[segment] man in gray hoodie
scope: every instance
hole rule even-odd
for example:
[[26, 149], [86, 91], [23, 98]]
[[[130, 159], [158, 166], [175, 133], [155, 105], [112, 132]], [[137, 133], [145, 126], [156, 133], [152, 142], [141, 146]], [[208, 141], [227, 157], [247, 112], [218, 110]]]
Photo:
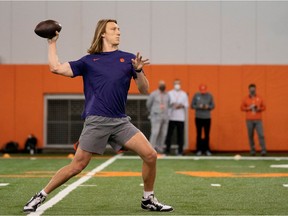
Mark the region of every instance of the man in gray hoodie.
[[[195, 109], [195, 114], [196, 134], [197, 132], [196, 139], [196, 155], [199, 156], [203, 154], [205, 154], [208, 156], [212, 155], [210, 150], [209, 143], [209, 139], [211, 123], [211, 110], [213, 110], [215, 106], [214, 104], [213, 97], [208, 91], [207, 93], [207, 87], [204, 83], [199, 86], [199, 92], [195, 93], [192, 100], [191, 107], [193, 109]], [[202, 130], [204, 127], [204, 139], [202, 139]]]
[[168, 115], [168, 111], [169, 97], [166, 91], [165, 92], [166, 86], [164, 80], [160, 80], [158, 85], [158, 89], [154, 90], [149, 96], [146, 102], [146, 106], [150, 114], [149, 116], [151, 124], [151, 129], [150, 142], [154, 148], [158, 153], [163, 153], [164, 144], [166, 137], [169, 120]]

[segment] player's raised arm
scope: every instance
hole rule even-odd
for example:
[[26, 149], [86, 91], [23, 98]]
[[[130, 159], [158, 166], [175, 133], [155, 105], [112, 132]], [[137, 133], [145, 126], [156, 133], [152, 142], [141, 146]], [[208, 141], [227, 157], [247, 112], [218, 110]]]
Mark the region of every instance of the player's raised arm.
[[73, 75], [73, 73], [69, 63], [67, 62], [61, 64], [58, 57], [57, 52], [56, 42], [59, 36], [59, 34], [60, 33], [56, 32], [56, 36], [51, 39], [48, 39], [48, 60], [51, 73], [52, 72], [56, 74], [63, 75], [63, 76], [72, 77]]
[[142, 59], [142, 57], [138, 52], [135, 58], [136, 59], [132, 59], [132, 63], [134, 68], [137, 73], [137, 77], [135, 80], [137, 86], [140, 93], [143, 94], [148, 94], [149, 87], [149, 83], [144, 73], [143, 72], [143, 67], [148, 64], [149, 64], [149, 59]]

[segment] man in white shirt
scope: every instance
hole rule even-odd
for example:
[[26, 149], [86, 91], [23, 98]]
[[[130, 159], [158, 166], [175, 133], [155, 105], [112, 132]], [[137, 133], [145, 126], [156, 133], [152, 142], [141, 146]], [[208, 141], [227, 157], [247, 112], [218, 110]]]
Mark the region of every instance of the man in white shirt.
[[176, 127], [177, 133], [178, 155], [183, 155], [184, 137], [185, 123], [185, 119], [186, 111], [189, 106], [188, 97], [186, 93], [182, 90], [181, 89], [181, 83], [179, 79], [174, 80], [174, 89], [169, 91], [168, 93], [170, 101], [169, 102], [169, 123], [167, 135], [166, 140], [166, 149], [165, 153], [170, 154], [171, 141], [173, 132]]

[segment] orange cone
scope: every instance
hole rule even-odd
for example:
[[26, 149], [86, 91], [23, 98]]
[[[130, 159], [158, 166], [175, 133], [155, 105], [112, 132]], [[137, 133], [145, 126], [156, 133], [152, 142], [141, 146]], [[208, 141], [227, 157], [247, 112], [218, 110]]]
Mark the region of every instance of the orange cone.
[[73, 159], [74, 158], [74, 154], [68, 154], [67, 158], [69, 158]]
[[10, 158], [11, 157], [10, 154], [6, 153], [5, 154], [4, 153], [2, 157], [5, 158]]

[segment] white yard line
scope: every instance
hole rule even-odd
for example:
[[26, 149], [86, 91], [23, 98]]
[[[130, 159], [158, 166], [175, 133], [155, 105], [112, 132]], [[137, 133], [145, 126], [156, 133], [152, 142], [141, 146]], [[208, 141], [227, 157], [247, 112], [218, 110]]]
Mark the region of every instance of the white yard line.
[[278, 164], [276, 165], [270, 165], [271, 168], [288, 168], [288, 164]]
[[216, 184], [214, 183], [210, 185], [213, 187], [221, 187], [221, 184], [216, 183], [218, 184]]
[[32, 216], [39, 216], [43, 214], [46, 210], [50, 208], [54, 205], [56, 204], [64, 198], [71, 192], [85, 182], [95, 175], [96, 173], [101, 171], [107, 167], [111, 164], [116, 160], [122, 156], [122, 154], [119, 154], [115, 156], [106, 161], [95, 168], [91, 171], [86, 174], [86, 175], [82, 177], [78, 180], [74, 182], [50, 199], [45, 203], [39, 207], [36, 211], [29, 214], [27, 215]]
[[[235, 159], [235, 157], [233, 156], [162, 156], [157, 159], [159, 160], [173, 159], [178, 160], [235, 160], [239, 161], [244, 160], [276, 160], [274, 161], [288, 160], [288, 157], [284, 157], [278, 156], [280, 157], [264, 156], [266, 157], [258, 156], [243, 156], [239, 159]], [[121, 159], [142, 159], [138, 156], [122, 156]]]

